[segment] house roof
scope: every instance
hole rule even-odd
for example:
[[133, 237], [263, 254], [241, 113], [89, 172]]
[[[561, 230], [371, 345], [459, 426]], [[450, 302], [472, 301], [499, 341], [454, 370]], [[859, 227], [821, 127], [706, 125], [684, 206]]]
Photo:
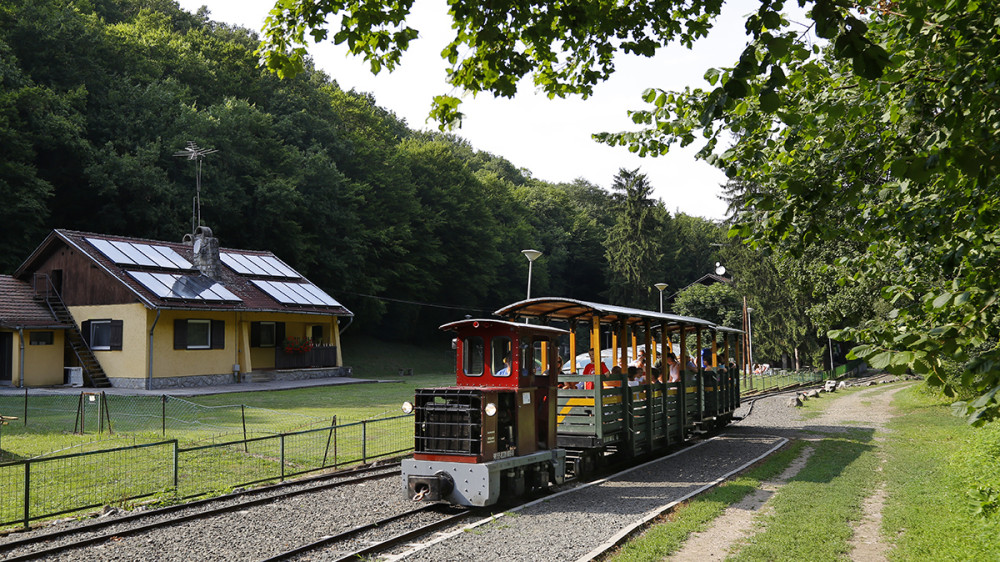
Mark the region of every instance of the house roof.
[[221, 262], [220, 275], [213, 279], [204, 275], [195, 267], [192, 245], [182, 242], [170, 242], [57, 229], [49, 236], [15, 272], [17, 278], [31, 273], [38, 262], [61, 242], [74, 248], [137, 296], [140, 301], [154, 309], [215, 310], [285, 312], [342, 316], [353, 316], [352, 312], [270, 252], [220, 248]]
[[0, 327], [10, 329], [26, 328], [33, 329], [60, 329], [70, 327], [67, 325], [61, 324], [44, 304], [34, 298], [34, 291], [31, 284], [6, 275], [0, 275]]

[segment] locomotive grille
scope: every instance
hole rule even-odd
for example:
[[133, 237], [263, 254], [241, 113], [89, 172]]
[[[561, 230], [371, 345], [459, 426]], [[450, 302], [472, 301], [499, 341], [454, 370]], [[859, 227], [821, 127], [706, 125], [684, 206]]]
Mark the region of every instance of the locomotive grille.
[[480, 440], [482, 432], [482, 395], [478, 390], [462, 389], [418, 389], [416, 393], [415, 424], [415, 452], [469, 455], [478, 455], [480, 451]]

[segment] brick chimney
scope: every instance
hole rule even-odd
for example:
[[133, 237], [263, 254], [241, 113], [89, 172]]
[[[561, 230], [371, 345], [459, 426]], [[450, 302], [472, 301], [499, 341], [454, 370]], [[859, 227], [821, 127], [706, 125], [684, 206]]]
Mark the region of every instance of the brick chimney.
[[212, 236], [212, 230], [206, 226], [199, 226], [195, 231], [192, 241], [192, 245], [193, 263], [199, 271], [210, 278], [218, 280], [221, 275], [221, 264], [219, 247], [219, 241]]

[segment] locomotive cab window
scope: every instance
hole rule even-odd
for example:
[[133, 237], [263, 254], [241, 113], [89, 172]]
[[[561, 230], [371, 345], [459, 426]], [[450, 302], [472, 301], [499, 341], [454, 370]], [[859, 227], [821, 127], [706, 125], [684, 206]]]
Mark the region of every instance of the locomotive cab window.
[[463, 339], [463, 369], [466, 376], [479, 376], [483, 374], [484, 364], [484, 355], [485, 347], [483, 338], [478, 336], [474, 336]]
[[537, 357], [533, 352], [534, 351], [533, 347], [525, 343], [521, 347], [521, 376], [527, 376], [538, 372], [536, 363]]
[[533, 343], [533, 357], [534, 373], [539, 376], [548, 376], [549, 372], [549, 364], [553, 360], [549, 353], [549, 340], [535, 340]]
[[491, 370], [495, 377], [508, 377], [512, 368], [511, 339], [508, 337], [493, 337], [491, 344]]

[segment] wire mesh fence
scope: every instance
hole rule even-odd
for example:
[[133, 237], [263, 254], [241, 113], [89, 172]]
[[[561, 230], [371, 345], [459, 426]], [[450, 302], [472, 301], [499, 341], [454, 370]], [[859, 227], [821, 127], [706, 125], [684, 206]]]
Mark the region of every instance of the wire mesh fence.
[[812, 384], [851, 375], [857, 376], [861, 371], [864, 364], [860, 361], [852, 361], [839, 366], [832, 371], [777, 369], [768, 369], [765, 373], [752, 375], [749, 380], [742, 381], [741, 393], [753, 393], [776, 389]]
[[20, 417], [14, 424], [25, 431], [39, 433], [61, 432], [98, 433], [105, 431], [124, 433], [155, 433], [162, 437], [181, 434], [199, 434], [206, 437], [224, 432], [267, 433], [274, 434], [330, 425], [330, 419], [237, 404], [224, 406], [204, 406], [173, 396], [132, 396], [85, 392], [75, 395], [53, 395], [26, 391], [22, 394], [0, 395], [0, 414]]
[[185, 498], [273, 481], [280, 481], [293, 476], [324, 469], [351, 466], [405, 453], [412, 448], [413, 415], [404, 415], [291, 432], [261, 435], [240, 439], [211, 438], [212, 443], [181, 447], [176, 439], [106, 449], [0, 462], [0, 526], [28, 525], [30, 521], [110, 504], [118, 504], [159, 493], [172, 494]]
[[7, 525], [20, 522], [26, 526], [30, 520], [88, 509], [103, 505], [146, 496], [172, 489], [174, 485], [174, 453], [177, 444], [176, 440], [162, 442], [38, 458], [0, 464], [0, 480], [4, 491], [0, 496], [0, 524]]

